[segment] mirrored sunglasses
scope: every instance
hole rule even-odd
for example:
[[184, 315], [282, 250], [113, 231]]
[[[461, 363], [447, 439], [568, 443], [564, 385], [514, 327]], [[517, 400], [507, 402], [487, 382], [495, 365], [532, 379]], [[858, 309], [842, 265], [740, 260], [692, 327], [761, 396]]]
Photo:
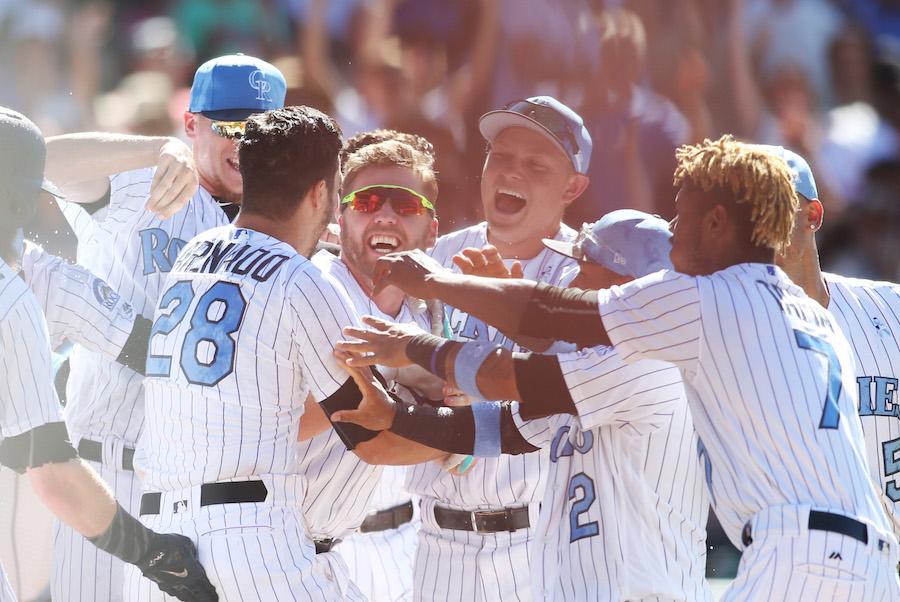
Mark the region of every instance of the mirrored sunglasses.
[[545, 128], [573, 155], [578, 155], [580, 149], [574, 134], [565, 118], [552, 108], [525, 100], [518, 100], [505, 105], [504, 110], [518, 113], [535, 121]]
[[412, 190], [401, 186], [385, 185], [373, 185], [352, 192], [344, 197], [341, 206], [349, 204], [349, 208], [355, 211], [366, 212], [374, 212], [380, 210], [386, 200], [390, 200], [393, 211], [402, 216], [421, 215], [427, 210], [434, 211], [434, 206], [427, 198]]
[[242, 138], [245, 131], [246, 121], [213, 121], [211, 127], [213, 132], [222, 137], [234, 140], [239, 140]]

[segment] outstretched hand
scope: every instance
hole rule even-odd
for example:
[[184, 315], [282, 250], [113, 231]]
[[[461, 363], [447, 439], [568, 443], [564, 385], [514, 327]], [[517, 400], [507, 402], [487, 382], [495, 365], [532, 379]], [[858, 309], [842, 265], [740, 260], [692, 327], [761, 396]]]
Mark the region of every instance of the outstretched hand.
[[136, 566], [142, 571], [143, 575], [157, 584], [161, 591], [186, 602], [212, 602], [218, 600], [218, 596], [198, 558], [196, 549], [192, 541], [183, 535], [168, 533], [163, 534], [157, 533], [150, 551], [145, 560], [137, 562]]
[[389, 286], [394, 286], [414, 297], [421, 299], [429, 299], [433, 297], [428, 290], [428, 281], [429, 277], [448, 270], [435, 260], [419, 249], [414, 250], [392, 253], [378, 259], [375, 265], [373, 276], [374, 291], [373, 296], [378, 294]]
[[494, 245], [487, 244], [483, 246], [481, 250], [473, 247], [466, 248], [452, 258], [454, 264], [458, 266], [463, 274], [483, 277], [506, 278], [521, 278], [525, 275], [520, 261], [516, 260], [510, 268], [506, 267], [498, 250]]
[[364, 316], [362, 320], [364, 324], [371, 326], [374, 330], [349, 326], [343, 328], [343, 334], [358, 339], [337, 341], [335, 346], [344, 351], [350, 352], [355, 355], [348, 359], [348, 364], [355, 367], [364, 366], [379, 365], [394, 368], [399, 368], [412, 364], [406, 354], [406, 347], [412, 338], [424, 332], [421, 328], [414, 324], [393, 323], [370, 316]]
[[192, 150], [183, 142], [174, 138], [164, 144], [161, 149], [157, 168], [151, 184], [150, 195], [144, 207], [149, 211], [157, 213], [160, 219], [165, 219], [175, 214], [192, 198], [199, 186], [199, 180]]
[[353, 378], [363, 397], [357, 409], [353, 410], [341, 410], [334, 413], [330, 417], [333, 422], [347, 422], [356, 424], [373, 431], [387, 430], [392, 425], [396, 411], [396, 405], [372, 373], [371, 369], [366, 366], [360, 367], [348, 365], [348, 361], [355, 356], [347, 352], [335, 349], [334, 354], [340, 366]]

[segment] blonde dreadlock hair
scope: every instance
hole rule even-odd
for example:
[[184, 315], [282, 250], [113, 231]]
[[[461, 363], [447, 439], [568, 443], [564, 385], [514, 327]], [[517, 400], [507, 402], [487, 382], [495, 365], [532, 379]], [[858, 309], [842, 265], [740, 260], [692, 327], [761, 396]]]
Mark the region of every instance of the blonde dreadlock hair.
[[681, 146], [675, 153], [679, 164], [673, 177], [676, 188], [688, 181], [706, 194], [715, 188], [726, 194], [730, 192], [735, 203], [749, 205], [752, 228], [751, 241], [754, 245], [779, 250], [789, 243], [795, 212], [800, 208], [792, 181], [792, 172], [786, 161], [774, 154], [758, 146], [738, 142], [730, 135], [725, 135], [715, 141], [707, 139], [701, 144]]

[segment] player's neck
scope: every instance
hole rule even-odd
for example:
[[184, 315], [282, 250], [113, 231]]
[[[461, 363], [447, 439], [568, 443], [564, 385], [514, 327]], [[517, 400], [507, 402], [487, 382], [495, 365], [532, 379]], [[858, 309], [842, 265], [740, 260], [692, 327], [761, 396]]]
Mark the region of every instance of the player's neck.
[[299, 210], [289, 219], [273, 219], [266, 216], [241, 211], [233, 222], [236, 227], [250, 229], [270, 236], [290, 245], [300, 254], [308, 258], [314, 249], [319, 235], [309, 229], [310, 218], [305, 215], [303, 211]]
[[511, 242], [502, 239], [498, 236], [492, 234], [490, 227], [488, 227], [487, 234], [487, 239], [490, 244], [495, 246], [503, 259], [510, 259], [527, 260], [532, 259], [546, 248], [542, 242], [542, 237], [553, 238], [559, 230], [554, 231], [546, 236], [532, 237], [521, 241]]
[[803, 258], [803, 266], [801, 271], [796, 274], [787, 274], [793, 281], [804, 290], [808, 296], [827, 309], [830, 301], [830, 295], [824, 278], [821, 271], [817, 253], [814, 253], [809, 256]]

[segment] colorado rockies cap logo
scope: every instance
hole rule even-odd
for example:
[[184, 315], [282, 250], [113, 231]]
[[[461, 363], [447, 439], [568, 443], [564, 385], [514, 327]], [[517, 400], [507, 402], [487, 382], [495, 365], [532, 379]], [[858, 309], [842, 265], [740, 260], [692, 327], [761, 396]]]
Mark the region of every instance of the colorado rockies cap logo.
[[269, 102], [273, 102], [268, 93], [272, 87], [266, 79], [266, 74], [260, 70], [253, 70], [249, 76], [249, 82], [252, 87], [257, 90], [257, 95], [256, 100], [264, 100]]

